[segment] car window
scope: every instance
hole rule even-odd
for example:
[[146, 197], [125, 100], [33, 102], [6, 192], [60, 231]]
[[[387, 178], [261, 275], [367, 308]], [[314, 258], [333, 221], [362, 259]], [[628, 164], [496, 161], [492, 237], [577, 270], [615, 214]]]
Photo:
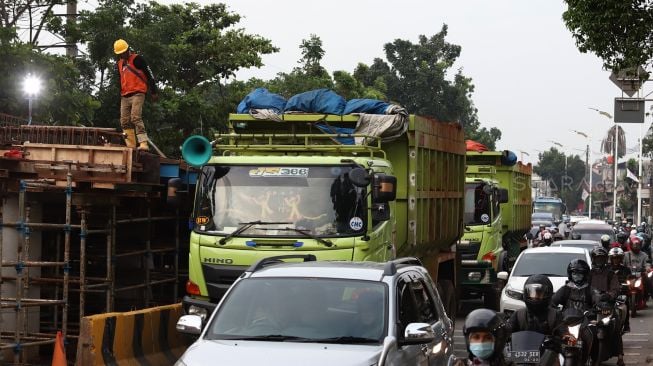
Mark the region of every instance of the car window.
[[411, 286], [416, 302], [416, 307], [418, 311], [419, 318], [418, 322], [428, 323], [430, 324], [438, 321], [438, 314], [431, 294], [428, 290], [427, 286], [422, 278], [418, 277], [411, 281]]
[[586, 260], [585, 254], [581, 253], [555, 253], [547, 252], [545, 253], [523, 253], [519, 258], [512, 272], [512, 276], [529, 276], [533, 274], [542, 274], [552, 276], [567, 277], [567, 265], [574, 259], [581, 259]]
[[237, 283], [222, 303], [208, 328], [206, 339], [241, 339], [249, 337], [260, 337], [269, 335], [304, 338], [315, 340], [343, 337], [354, 337], [366, 339], [366, 343], [380, 343], [387, 332], [388, 296], [387, 286], [382, 283], [374, 281], [304, 278], [250, 278]]
[[418, 322], [419, 316], [414, 294], [411, 285], [411, 280], [406, 274], [398, 279], [397, 284], [397, 302], [398, 300], [397, 309], [398, 313], [397, 316], [399, 321], [398, 328], [398, 334], [403, 335], [407, 325], [411, 323]]

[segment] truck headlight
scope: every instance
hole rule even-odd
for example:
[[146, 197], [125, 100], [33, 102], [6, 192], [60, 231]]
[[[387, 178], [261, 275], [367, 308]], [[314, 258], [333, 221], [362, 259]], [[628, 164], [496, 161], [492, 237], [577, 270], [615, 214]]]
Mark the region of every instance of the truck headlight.
[[188, 310], [188, 315], [196, 315], [202, 318], [203, 323], [206, 319], [208, 314], [207, 309], [193, 305], [191, 305]]

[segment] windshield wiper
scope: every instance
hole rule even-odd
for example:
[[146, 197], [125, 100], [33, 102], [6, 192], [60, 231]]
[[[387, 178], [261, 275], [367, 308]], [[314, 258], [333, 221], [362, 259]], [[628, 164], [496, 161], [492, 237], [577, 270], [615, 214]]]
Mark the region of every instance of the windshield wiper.
[[304, 339], [300, 342], [321, 343], [326, 343], [347, 344], [352, 344], [375, 343], [379, 343], [380, 341], [379, 339], [367, 338], [363, 337], [347, 336], [342, 336], [338, 337], [326, 338]]
[[313, 234], [312, 234], [308, 231], [300, 229], [289, 227], [283, 227], [285, 228], [281, 228], [281, 230], [289, 230], [297, 232], [315, 240], [323, 244], [328, 247], [334, 246], [333, 245], [333, 243], [329, 240], [321, 238]]
[[242, 233], [248, 229], [255, 225], [272, 225], [276, 224], [280, 225], [284, 225], [291, 224], [288, 222], [267, 222], [258, 220], [249, 222], [239, 223], [240, 226], [234, 231], [222, 238], [217, 242], [223, 246], [229, 240], [233, 237]]
[[281, 335], [277, 334], [272, 334], [268, 335], [248, 336], [240, 336], [236, 335], [232, 336], [225, 336], [213, 338], [211, 339], [230, 340], [250, 340], [271, 341], [275, 341], [280, 342], [292, 340], [300, 340], [304, 341], [306, 338], [294, 336]]

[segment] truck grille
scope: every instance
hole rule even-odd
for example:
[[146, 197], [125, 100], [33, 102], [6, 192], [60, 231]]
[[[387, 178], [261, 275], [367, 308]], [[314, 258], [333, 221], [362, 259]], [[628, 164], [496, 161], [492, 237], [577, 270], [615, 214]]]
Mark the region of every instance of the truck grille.
[[476, 260], [479, 252], [481, 243], [479, 242], [462, 242], [457, 245], [457, 250], [460, 254], [460, 260]]
[[212, 301], [218, 302], [224, 294], [235, 281], [249, 266], [222, 265], [202, 264], [202, 269], [205, 281], [207, 286], [208, 294]]

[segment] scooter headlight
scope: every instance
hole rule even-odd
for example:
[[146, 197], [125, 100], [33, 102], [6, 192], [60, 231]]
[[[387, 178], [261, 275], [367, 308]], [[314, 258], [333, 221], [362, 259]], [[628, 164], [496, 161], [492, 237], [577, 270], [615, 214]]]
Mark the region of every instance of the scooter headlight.
[[640, 287], [641, 285], [641, 279], [637, 279], [635, 282], [635, 287]]
[[608, 316], [603, 318], [602, 317], [601, 321], [604, 325], [608, 325], [610, 321], [610, 316]]
[[578, 324], [574, 326], [570, 326], [569, 329], [570, 334], [575, 338], [578, 339], [579, 336], [580, 324]]
[[647, 277], [652, 278], [653, 276], [653, 270], [652, 272], [648, 272], [647, 275]]

